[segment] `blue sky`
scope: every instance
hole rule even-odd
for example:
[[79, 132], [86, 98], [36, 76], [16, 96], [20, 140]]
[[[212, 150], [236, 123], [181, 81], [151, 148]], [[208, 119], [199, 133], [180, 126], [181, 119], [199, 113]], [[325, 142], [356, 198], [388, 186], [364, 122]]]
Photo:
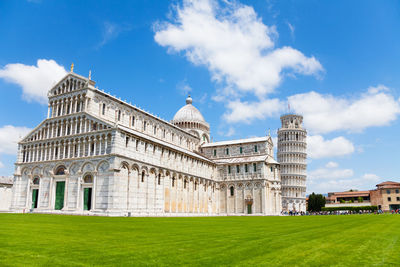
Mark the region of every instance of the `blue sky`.
[[18, 139], [42, 121], [47, 114], [46, 93], [54, 81], [68, 71], [73, 61], [76, 73], [87, 76], [90, 69], [98, 87], [169, 120], [184, 103], [187, 92], [191, 93], [195, 105], [211, 125], [211, 134], [214, 141], [266, 135], [269, 128], [274, 137], [280, 125], [279, 116], [287, 111], [289, 102], [292, 111], [302, 114], [309, 134], [308, 192], [321, 192], [354, 189], [369, 189], [382, 180], [399, 180], [399, 124], [400, 104], [399, 100], [400, 76], [398, 71], [400, 58], [400, 5], [398, 1], [197, 1], [37, 1], [0, 1], [0, 8], [0, 124], [0, 175], [12, 175]]

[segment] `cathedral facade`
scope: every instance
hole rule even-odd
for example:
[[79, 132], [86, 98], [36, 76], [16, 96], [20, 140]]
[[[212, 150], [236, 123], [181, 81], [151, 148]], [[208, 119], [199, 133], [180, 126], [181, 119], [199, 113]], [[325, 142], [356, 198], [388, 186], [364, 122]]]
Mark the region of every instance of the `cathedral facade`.
[[[49, 91], [48, 117], [20, 141], [15, 170], [11, 209], [15, 212], [26, 212], [120, 216], [193, 216], [226, 215], [279, 215], [282, 210], [282, 196], [286, 197], [286, 191], [282, 191], [281, 166], [274, 158], [273, 145], [271, 136], [219, 142], [210, 142], [210, 127], [201, 114], [193, 105], [190, 96], [186, 100], [186, 105], [181, 108], [170, 122], [164, 120], [95, 88], [95, 81], [71, 72]], [[285, 198], [285, 203], [305, 200], [305, 195], [301, 194], [291, 199]], [[303, 209], [300, 205], [286, 205], [285, 209]], [[305, 188], [301, 187], [296, 192], [303, 193]], [[290, 178], [291, 183], [297, 180]]]

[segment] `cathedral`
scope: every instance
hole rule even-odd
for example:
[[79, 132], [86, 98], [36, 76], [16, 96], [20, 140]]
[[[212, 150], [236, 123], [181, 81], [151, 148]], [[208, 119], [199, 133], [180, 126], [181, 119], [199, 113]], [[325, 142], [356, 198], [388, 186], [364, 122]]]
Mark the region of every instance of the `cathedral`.
[[19, 143], [12, 196], [11, 212], [24, 212], [116, 216], [206, 216], [229, 215], [280, 215], [282, 211], [305, 211], [306, 155], [306, 132], [302, 127], [302, 116], [291, 114], [281, 116], [282, 127], [278, 131], [277, 161], [274, 157], [273, 142], [271, 136], [216, 142], [210, 141], [210, 126], [188, 96], [186, 103], [175, 115], [171, 121], [164, 120], [117, 98], [95, 87], [95, 82], [89, 78], [78, 75], [71, 71], [48, 92], [48, 116]]

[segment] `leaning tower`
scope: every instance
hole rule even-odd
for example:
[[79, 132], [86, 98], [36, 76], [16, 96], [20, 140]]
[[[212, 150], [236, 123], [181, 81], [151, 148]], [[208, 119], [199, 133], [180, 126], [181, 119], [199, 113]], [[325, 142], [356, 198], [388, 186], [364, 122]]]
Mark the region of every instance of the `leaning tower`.
[[306, 138], [307, 134], [306, 130], [302, 128], [303, 117], [300, 115], [289, 114], [281, 116], [281, 122], [282, 126], [278, 131], [278, 144], [277, 157], [281, 167], [281, 179], [282, 201], [282, 209], [288, 211], [292, 210], [299, 211], [306, 211], [306, 169], [307, 165], [306, 161], [307, 157], [306, 150]]

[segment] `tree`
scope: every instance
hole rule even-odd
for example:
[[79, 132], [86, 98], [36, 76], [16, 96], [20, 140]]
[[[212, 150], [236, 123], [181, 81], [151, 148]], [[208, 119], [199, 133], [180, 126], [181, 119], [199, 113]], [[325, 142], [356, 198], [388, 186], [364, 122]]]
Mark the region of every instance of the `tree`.
[[358, 203], [362, 203], [363, 201], [363, 197], [359, 196], [358, 199]]
[[316, 212], [321, 211], [321, 208], [326, 206], [325, 205], [326, 201], [325, 197], [321, 194], [316, 194], [313, 192], [310, 196], [309, 194], [308, 207], [308, 211], [312, 212]]

